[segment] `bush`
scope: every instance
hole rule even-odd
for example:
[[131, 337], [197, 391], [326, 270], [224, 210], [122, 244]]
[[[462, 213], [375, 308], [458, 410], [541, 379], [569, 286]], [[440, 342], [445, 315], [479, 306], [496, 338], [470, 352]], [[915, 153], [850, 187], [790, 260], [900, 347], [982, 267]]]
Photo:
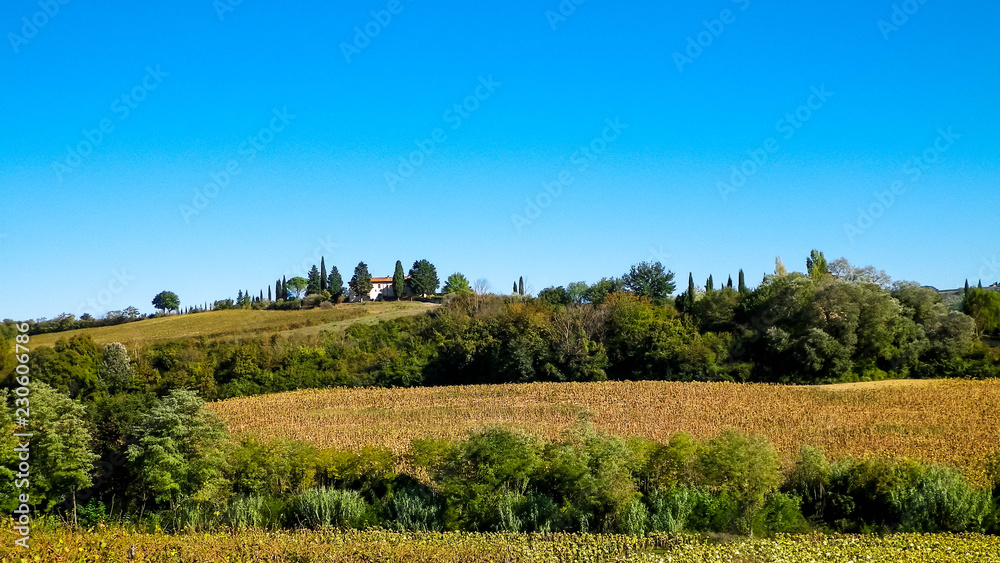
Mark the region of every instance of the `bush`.
[[654, 489], [647, 495], [646, 499], [649, 509], [649, 529], [653, 532], [679, 533], [687, 529], [689, 519], [694, 509], [697, 492], [686, 486], [671, 486], [665, 489]]
[[236, 529], [243, 530], [249, 528], [280, 529], [286, 518], [286, 507], [283, 501], [266, 496], [255, 495], [237, 497], [227, 508], [223, 517], [227, 524]]
[[294, 496], [289, 505], [289, 515], [290, 521], [298, 525], [314, 529], [326, 527], [355, 528], [360, 528], [368, 523], [369, 514], [369, 508], [358, 492], [324, 488], [309, 488]]
[[924, 533], [955, 532], [984, 532], [992, 509], [992, 494], [988, 491], [977, 491], [956, 471], [942, 467], [931, 466], [925, 469], [912, 485], [895, 489], [891, 495], [893, 503], [901, 515], [898, 531]]
[[411, 485], [395, 492], [388, 496], [385, 503], [386, 519], [383, 524], [392, 529], [403, 531], [437, 531], [441, 529], [440, 515], [441, 511], [441, 505], [429, 489], [415, 485]]

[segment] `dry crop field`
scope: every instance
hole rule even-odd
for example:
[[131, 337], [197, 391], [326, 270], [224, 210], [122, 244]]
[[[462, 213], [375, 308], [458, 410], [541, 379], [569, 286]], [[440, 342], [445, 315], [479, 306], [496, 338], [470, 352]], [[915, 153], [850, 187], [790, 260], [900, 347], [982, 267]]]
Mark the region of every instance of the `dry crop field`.
[[413, 439], [428, 436], [458, 438], [488, 426], [516, 427], [546, 438], [555, 438], [582, 419], [590, 420], [597, 428], [622, 437], [638, 436], [666, 442], [675, 432], [685, 431], [700, 439], [711, 438], [726, 429], [767, 436], [788, 462], [803, 443], [823, 447], [831, 457], [878, 455], [902, 456], [955, 466], [976, 483], [986, 484], [986, 460], [1000, 449], [1000, 381], [931, 380], [927, 381], [815, 387], [754, 384], [657, 382], [547, 383], [400, 389], [343, 389], [309, 390], [216, 402], [209, 407], [223, 417], [234, 436], [281, 437], [307, 441], [319, 446], [355, 449], [368, 445], [384, 446], [398, 453], [405, 452]]
[[79, 334], [89, 335], [99, 346], [119, 341], [131, 349], [143, 344], [152, 344], [193, 337], [213, 339], [238, 338], [256, 338], [266, 333], [299, 334], [317, 334], [322, 330], [340, 330], [357, 322], [373, 323], [402, 316], [421, 314], [434, 307], [425, 303], [400, 301], [385, 303], [344, 303], [331, 309], [317, 309], [286, 311], [236, 309], [179, 315], [171, 315], [118, 325], [35, 335], [30, 338], [35, 347], [53, 346], [59, 339], [68, 339]]

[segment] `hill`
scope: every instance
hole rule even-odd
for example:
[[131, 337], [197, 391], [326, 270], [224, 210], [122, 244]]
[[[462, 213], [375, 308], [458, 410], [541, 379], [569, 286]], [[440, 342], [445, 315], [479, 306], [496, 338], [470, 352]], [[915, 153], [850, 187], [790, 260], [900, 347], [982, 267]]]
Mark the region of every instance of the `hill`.
[[492, 426], [517, 427], [546, 438], [554, 438], [583, 419], [614, 435], [667, 441], [675, 432], [685, 431], [700, 439], [711, 438], [726, 428], [767, 436], [788, 462], [803, 444], [823, 447], [832, 457], [878, 455], [903, 456], [955, 466], [975, 482], [986, 483], [985, 461], [1000, 448], [1000, 433], [995, 414], [1000, 411], [1000, 381], [933, 380], [901, 384], [897, 381], [827, 386], [785, 386], [758, 384], [659, 382], [543, 383], [400, 389], [336, 389], [303, 391], [215, 402], [209, 407], [221, 416], [235, 436], [251, 435], [263, 438], [281, 437], [352, 450], [368, 445], [385, 446], [401, 454], [414, 438], [433, 437], [462, 438], [472, 431]]
[[[950, 310], [956, 311], [960, 311], [964, 293], [964, 288], [941, 290], [934, 289], [937, 291], [946, 307]], [[982, 288], [992, 291], [1000, 291], [1000, 285], [995, 284], [988, 287]]]
[[280, 311], [237, 309], [160, 317], [118, 325], [36, 335], [30, 337], [34, 347], [52, 346], [60, 339], [68, 339], [79, 334], [89, 335], [96, 343], [102, 345], [112, 342], [121, 342], [130, 348], [143, 344], [151, 344], [192, 337], [201, 337], [209, 339], [222, 339], [257, 336], [268, 333], [279, 333], [284, 335], [318, 333], [323, 330], [338, 330], [357, 322], [371, 323], [424, 312], [433, 306], [425, 303], [400, 301], [396, 302], [374, 302], [341, 304], [331, 309], [313, 309], [293, 311]]

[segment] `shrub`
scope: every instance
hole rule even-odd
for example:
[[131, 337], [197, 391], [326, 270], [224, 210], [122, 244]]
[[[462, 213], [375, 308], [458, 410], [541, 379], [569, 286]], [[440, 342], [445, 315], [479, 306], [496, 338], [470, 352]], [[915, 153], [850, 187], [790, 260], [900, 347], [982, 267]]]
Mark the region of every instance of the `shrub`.
[[369, 508], [358, 492], [324, 488], [310, 488], [301, 492], [292, 499], [289, 506], [289, 519], [298, 525], [314, 529], [326, 527], [355, 528], [361, 528], [367, 523]]

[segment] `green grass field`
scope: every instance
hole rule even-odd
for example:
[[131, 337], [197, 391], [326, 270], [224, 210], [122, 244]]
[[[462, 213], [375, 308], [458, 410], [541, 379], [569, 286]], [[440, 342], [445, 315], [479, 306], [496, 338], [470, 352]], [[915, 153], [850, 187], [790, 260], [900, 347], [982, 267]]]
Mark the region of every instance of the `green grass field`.
[[120, 342], [131, 348], [141, 345], [159, 343], [189, 337], [201, 337], [209, 339], [251, 338], [266, 334], [281, 333], [286, 335], [299, 334], [317, 334], [324, 330], [341, 330], [357, 322], [373, 323], [409, 315], [417, 315], [433, 308], [424, 302], [396, 302], [358, 303], [342, 304], [330, 309], [314, 309], [294, 311], [277, 311], [236, 309], [184, 315], [173, 315], [113, 326], [84, 329], [31, 336], [33, 347], [51, 347], [60, 339], [68, 339], [79, 334], [89, 335], [99, 345], [115, 342]]

